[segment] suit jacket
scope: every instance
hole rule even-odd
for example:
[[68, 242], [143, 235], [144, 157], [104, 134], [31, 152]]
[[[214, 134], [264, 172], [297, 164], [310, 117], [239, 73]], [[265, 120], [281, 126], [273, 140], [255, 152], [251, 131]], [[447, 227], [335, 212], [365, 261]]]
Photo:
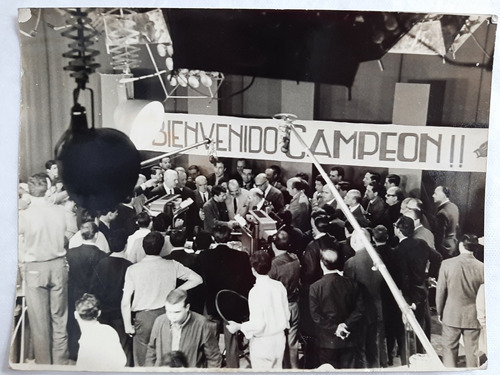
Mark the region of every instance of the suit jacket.
[[[185, 218], [186, 222], [185, 223], [187, 234], [187, 238], [192, 238], [195, 226], [201, 224], [201, 221], [199, 217], [199, 210], [196, 204], [192, 203], [189, 207], [186, 213]], [[189, 187], [185, 187], [181, 190], [180, 188], [180, 194], [183, 201], [190, 198], [195, 202], [195, 195], [193, 189], [192, 191]]]
[[396, 251], [398, 259], [400, 263], [401, 275], [401, 282], [402, 294], [410, 305], [413, 303], [417, 304], [426, 301], [427, 297], [426, 272], [427, 262], [430, 261], [429, 274], [432, 277], [436, 277], [441, 263], [441, 255], [429, 247], [424, 240], [409, 237], [402, 240], [397, 247]]
[[[216, 368], [221, 367], [222, 359], [218, 344], [215, 324], [196, 312], [191, 312], [188, 320], [182, 329], [179, 346], [179, 350], [185, 354], [188, 368]], [[165, 313], [156, 319], [153, 325], [146, 355], [145, 366], [166, 366], [166, 355], [172, 351], [172, 331], [170, 322]]]
[[270, 186], [270, 190], [269, 191], [265, 197], [265, 200], [272, 204], [273, 207], [275, 212], [278, 212], [284, 207], [285, 203], [284, 197], [281, 191], [275, 187], [274, 186]]
[[[338, 349], [356, 346], [360, 331], [360, 325], [364, 310], [362, 298], [355, 281], [342, 276], [336, 273], [325, 274], [320, 280], [311, 285], [309, 293], [310, 307], [311, 316], [316, 326], [316, 343], [318, 347], [323, 348]], [[352, 334], [343, 340], [335, 335], [336, 329], [340, 323], [345, 323]]]
[[444, 259], [446, 259], [458, 255], [457, 240], [457, 233], [459, 222], [459, 212], [458, 208], [454, 203], [447, 201], [439, 206], [435, 219], [435, 226], [434, 230], [435, 238], [436, 248], [442, 255]]
[[[204, 221], [204, 230], [211, 232], [215, 226], [219, 225], [223, 225], [228, 226], [228, 221], [224, 220], [223, 213], [221, 213], [218, 205], [213, 198], [206, 202], [203, 207], [203, 211], [205, 216]], [[227, 211], [227, 207], [224, 201], [221, 206], [224, 211], [225, 209], [228, 219], [229, 215]]]
[[484, 283], [484, 264], [474, 258], [473, 254], [460, 254], [459, 256], [443, 261], [439, 275], [438, 283], [436, 293], [436, 308], [444, 324], [458, 328], [464, 328], [479, 329], [480, 325], [477, 319], [476, 308], [476, 298], [479, 287]]
[[[206, 203], [203, 199], [199, 191], [198, 190], [194, 190], [194, 199], [195, 203], [198, 208], [199, 209], [203, 209], [203, 205]], [[210, 191], [207, 191], [208, 196], [208, 200], [207, 201], [212, 197], [212, 195]]]
[[355, 255], [347, 260], [344, 267], [344, 276], [356, 281], [357, 281], [362, 295], [365, 308], [364, 318], [369, 324], [377, 321], [382, 321], [381, 285], [384, 281], [380, 272], [374, 272], [372, 269], [373, 265], [373, 261], [368, 253], [364, 248], [363, 250], [357, 251]]
[[335, 238], [326, 233], [325, 235], [317, 239], [313, 239], [306, 247], [304, 254], [301, 260], [301, 281], [303, 285], [310, 285], [320, 279], [323, 274], [320, 265], [320, 250], [327, 248], [340, 248]]
[[292, 217], [292, 225], [297, 228], [304, 232], [305, 232], [311, 229], [310, 205], [307, 197], [304, 193], [300, 193], [292, 197], [288, 209], [291, 213]]
[[111, 222], [111, 232], [120, 229], [124, 229], [128, 237], [138, 229], [138, 225], [136, 221], [136, 210], [133, 208], [125, 205], [121, 204], [117, 207], [118, 216]]
[[196, 267], [203, 279], [206, 299], [206, 310], [208, 314], [217, 317], [218, 315], [215, 305], [215, 297], [220, 290], [227, 289], [235, 291], [243, 296], [247, 297], [249, 291], [253, 286], [255, 279], [252, 273], [249, 258], [247, 253], [229, 248], [226, 244], [219, 244], [216, 248], [207, 250], [200, 253], [197, 258]]
[[415, 229], [412, 237], [415, 238], [424, 240], [432, 249], [435, 249], [434, 236], [432, 232], [428, 229], [423, 226], [421, 226], [416, 229]]
[[[248, 213], [249, 209], [249, 201], [250, 197], [249, 196], [249, 192], [245, 189], [241, 188], [241, 194], [236, 198], [237, 204], [237, 210], [236, 214], [238, 214], [244, 217]], [[230, 220], [233, 220], [235, 216], [234, 207], [234, 198], [231, 194], [227, 194], [226, 203]]]
[[377, 196], [373, 202], [369, 202], [367, 207], [366, 214], [366, 218], [370, 220], [372, 228], [380, 224], [382, 224], [382, 220], [385, 210], [385, 206], [386, 206], [384, 201], [381, 197]]

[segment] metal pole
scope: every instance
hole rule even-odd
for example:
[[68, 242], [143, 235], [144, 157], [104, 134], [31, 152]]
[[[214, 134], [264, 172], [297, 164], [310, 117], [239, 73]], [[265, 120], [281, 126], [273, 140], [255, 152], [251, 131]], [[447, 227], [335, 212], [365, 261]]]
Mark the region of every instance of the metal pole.
[[179, 154], [192, 149], [207, 144], [207, 146], [209, 144], [213, 141], [207, 137], [205, 140], [189, 146], [187, 146], [178, 150], [173, 151], [166, 153], [141, 162], [141, 167], [143, 167], [149, 164], [158, 160], [160, 160], [165, 157], [168, 157]]
[[[400, 309], [406, 318], [422, 344], [427, 353], [430, 357], [437, 369], [444, 368], [442, 363], [427, 337], [415, 317], [412, 310], [408, 305], [380, 257], [365, 235], [360, 236], [365, 248], [372, 259], [375, 267], [379, 270], [393, 295]], [[361, 232], [362, 229], [343, 200], [336, 188], [323, 168], [317, 159], [312, 153], [295, 128], [293, 123], [289, 120], [287, 114], [280, 114], [273, 117], [284, 120], [290, 128], [293, 133], [297, 138], [329, 187], [334, 195], [338, 205], [341, 209], [355, 230]], [[290, 115], [291, 118], [297, 118], [293, 115]]]

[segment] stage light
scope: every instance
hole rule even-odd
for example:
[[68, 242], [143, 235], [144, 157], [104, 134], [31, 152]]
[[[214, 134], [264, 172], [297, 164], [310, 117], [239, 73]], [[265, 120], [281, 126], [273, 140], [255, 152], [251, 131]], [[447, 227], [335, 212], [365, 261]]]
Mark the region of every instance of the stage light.
[[59, 141], [56, 156], [60, 162], [61, 170], [61, 177], [70, 197], [78, 206], [94, 210], [102, 210], [111, 209], [132, 194], [140, 169], [140, 155], [131, 140], [123, 133], [115, 129], [105, 128], [88, 128], [85, 108], [76, 103], [72, 109], [71, 123], [69, 128]]

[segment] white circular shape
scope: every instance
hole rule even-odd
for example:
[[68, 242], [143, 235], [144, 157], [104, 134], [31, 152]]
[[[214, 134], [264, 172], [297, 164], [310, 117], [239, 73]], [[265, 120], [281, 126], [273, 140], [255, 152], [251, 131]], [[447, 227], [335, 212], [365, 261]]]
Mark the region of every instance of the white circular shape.
[[167, 57], [165, 63], [166, 61], [166, 66], [169, 71], [173, 70], [174, 64], [173, 59], [171, 57]]
[[[28, 8], [20, 8], [18, 14], [18, 20], [20, 23], [24, 23], [30, 20], [32, 16], [31, 10]], [[41, 11], [40, 9], [39, 11]]]
[[159, 56], [164, 57], [167, 55], [167, 50], [166, 46], [162, 44], [158, 44], [157, 47], [157, 49]]
[[199, 80], [194, 76], [190, 76], [188, 80], [189, 85], [194, 88], [198, 88], [200, 84]]
[[180, 86], [185, 87], [187, 87], [188, 83], [188, 81], [185, 75], [181, 74], [179, 74], [177, 78], [177, 80]]
[[170, 85], [173, 86], [177, 86], [178, 82], [176, 77], [171, 77], [171, 79], [169, 81]]
[[204, 74], [206, 75], [200, 75], [201, 84], [207, 88], [212, 86], [212, 80], [209, 75]]
[[169, 56], [172, 56], [174, 53], [173, 48], [174, 47], [170, 44], [166, 46], [166, 50]]

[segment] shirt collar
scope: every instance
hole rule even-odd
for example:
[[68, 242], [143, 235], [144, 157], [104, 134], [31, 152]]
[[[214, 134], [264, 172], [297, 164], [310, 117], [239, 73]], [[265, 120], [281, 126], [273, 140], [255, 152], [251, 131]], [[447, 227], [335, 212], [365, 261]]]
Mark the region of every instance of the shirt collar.
[[188, 314], [186, 318], [183, 323], [179, 324], [170, 323], [171, 326], [176, 326], [181, 329], [187, 324], [190, 319], [191, 315], [191, 312], [188, 312]]
[[324, 275], [333, 274], [337, 274], [341, 276], [343, 276], [343, 272], [338, 270], [328, 270], [324, 272]]

